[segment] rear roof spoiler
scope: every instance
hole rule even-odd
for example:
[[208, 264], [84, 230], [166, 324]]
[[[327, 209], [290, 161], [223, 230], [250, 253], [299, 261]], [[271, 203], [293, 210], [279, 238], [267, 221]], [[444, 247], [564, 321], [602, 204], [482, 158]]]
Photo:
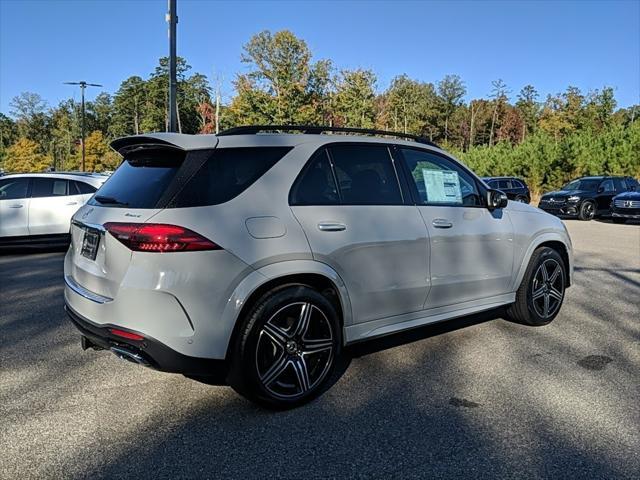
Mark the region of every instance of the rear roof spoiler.
[[113, 140], [110, 145], [114, 150], [124, 156], [132, 152], [147, 149], [154, 149], [163, 148], [185, 150], [211, 149], [216, 147], [219, 139], [214, 135], [191, 135], [175, 133], [161, 133], [163, 132], [123, 137]]

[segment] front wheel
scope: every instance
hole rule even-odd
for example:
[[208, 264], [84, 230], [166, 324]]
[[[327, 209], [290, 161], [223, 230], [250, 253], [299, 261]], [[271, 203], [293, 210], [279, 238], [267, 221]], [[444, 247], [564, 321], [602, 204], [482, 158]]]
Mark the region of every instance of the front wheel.
[[342, 335], [336, 310], [328, 299], [312, 288], [300, 285], [291, 285], [268, 292], [254, 306], [244, 320], [233, 352], [229, 382], [238, 393], [259, 404], [270, 408], [285, 409], [301, 405], [320, 395], [330, 383], [335, 370], [336, 360], [341, 353]]
[[508, 307], [507, 313], [510, 318], [520, 323], [533, 326], [539, 326], [548, 324], [556, 317], [564, 300], [566, 271], [566, 267], [562, 258], [556, 250], [548, 247], [543, 247], [534, 251], [521, 284], [516, 293], [516, 301]]
[[582, 203], [579, 209], [578, 217], [580, 220], [587, 221], [591, 220], [595, 217], [596, 209], [595, 204], [591, 201], [586, 201]]
[[523, 196], [517, 196], [515, 199], [516, 202], [528, 204], [529, 202], [527, 198]]

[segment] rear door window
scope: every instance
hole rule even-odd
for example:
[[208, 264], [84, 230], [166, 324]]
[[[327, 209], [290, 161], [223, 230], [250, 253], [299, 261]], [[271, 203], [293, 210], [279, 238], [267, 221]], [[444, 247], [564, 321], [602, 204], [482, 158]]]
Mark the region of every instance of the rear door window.
[[67, 191], [68, 181], [64, 179], [35, 177], [33, 180], [32, 195], [31, 193], [32, 198], [64, 196], [68, 195]]
[[388, 147], [383, 145], [332, 145], [329, 150], [333, 163], [343, 205], [397, 205], [403, 203], [399, 185]]
[[614, 191], [614, 187], [613, 182], [611, 179], [606, 179], [608, 180], [603, 181], [600, 186], [600, 188], [604, 189], [602, 191], [606, 193], [607, 192], [612, 192]]
[[308, 166], [304, 170], [299, 180], [295, 183], [291, 193], [291, 205], [335, 205], [339, 203], [339, 197], [336, 185], [327, 154], [327, 151], [323, 149], [315, 154], [309, 162]]
[[627, 190], [627, 188], [626, 184], [623, 179], [619, 178], [615, 178], [613, 179], [615, 191], [619, 192], [623, 192]]

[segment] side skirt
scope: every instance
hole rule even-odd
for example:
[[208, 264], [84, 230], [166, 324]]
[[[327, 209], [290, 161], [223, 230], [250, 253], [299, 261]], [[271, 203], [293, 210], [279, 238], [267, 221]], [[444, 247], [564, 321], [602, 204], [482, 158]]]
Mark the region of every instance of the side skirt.
[[354, 324], [345, 328], [345, 343], [348, 344], [386, 335], [426, 325], [477, 313], [513, 303], [515, 299], [515, 292], [471, 301], [458, 304], [439, 307], [403, 315], [393, 316], [358, 324]]

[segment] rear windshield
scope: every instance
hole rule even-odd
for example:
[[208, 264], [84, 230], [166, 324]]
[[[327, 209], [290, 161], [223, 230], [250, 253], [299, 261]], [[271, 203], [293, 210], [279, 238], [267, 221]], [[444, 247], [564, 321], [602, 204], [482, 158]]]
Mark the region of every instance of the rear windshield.
[[127, 158], [90, 201], [91, 205], [126, 208], [176, 208], [212, 205], [223, 203], [235, 197], [245, 190], [259, 178], [289, 151], [291, 147], [253, 147], [249, 148], [230, 148], [184, 153], [173, 150], [160, 150], [153, 152], [146, 152], [133, 158]]
[[184, 160], [184, 154], [170, 150], [160, 150], [143, 153], [130, 158], [126, 158], [88, 203], [92, 205], [126, 208], [154, 208], [160, 198], [176, 175]]

